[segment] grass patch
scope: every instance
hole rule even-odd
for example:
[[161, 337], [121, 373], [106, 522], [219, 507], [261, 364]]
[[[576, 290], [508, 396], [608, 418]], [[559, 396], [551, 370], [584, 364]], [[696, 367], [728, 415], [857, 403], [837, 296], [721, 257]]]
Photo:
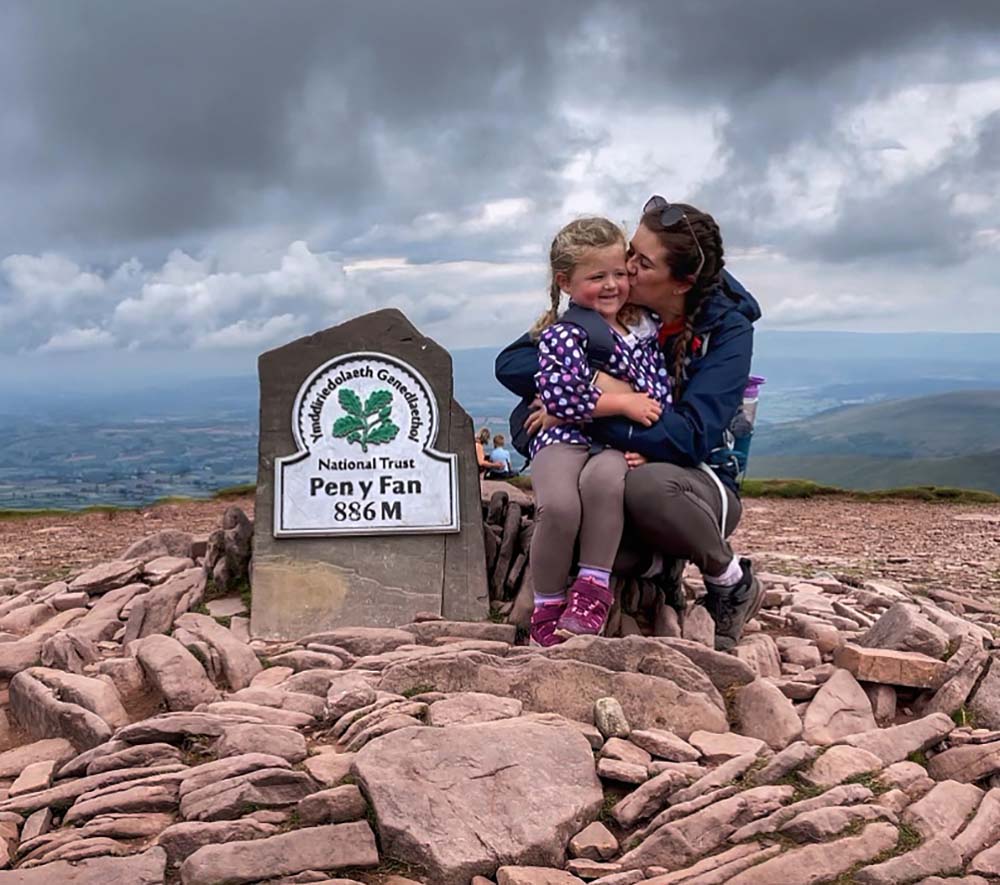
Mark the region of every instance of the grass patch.
[[530, 491], [533, 489], [531, 475], [518, 475], [509, 478], [504, 481], [524, 491]]
[[180, 747], [183, 762], [187, 765], [192, 767], [215, 760], [215, 756], [212, 750], [213, 742], [205, 738], [189, 738], [184, 739]]
[[20, 509], [14, 508], [0, 509], [0, 520], [12, 520], [43, 517], [65, 517], [91, 513], [101, 513], [106, 514], [111, 518], [119, 512], [127, 512], [135, 508], [120, 507], [115, 505], [91, 505], [81, 509], [50, 508], [32, 509]]
[[405, 690], [400, 693], [403, 697], [408, 699], [421, 694], [437, 691], [435, 686], [427, 684], [419, 684], [413, 686], [410, 688]]
[[767, 765], [768, 760], [763, 758], [758, 758], [748, 770], [738, 777], [730, 781], [730, 785], [735, 786], [741, 790], [747, 789], [756, 786], [756, 774]]
[[748, 478], [743, 481], [741, 491], [744, 498], [785, 498], [804, 499], [820, 497], [836, 497], [860, 501], [915, 500], [936, 503], [958, 503], [963, 504], [1000, 503], [1000, 495], [981, 490], [936, 486], [931, 485], [893, 488], [867, 491], [846, 489], [802, 479], [754, 479]]
[[[860, 862], [831, 881], [831, 885], [854, 885], [856, 872], [865, 867], [882, 863], [907, 853], [918, 847], [923, 841], [919, 833], [906, 823], [901, 822], [896, 825], [899, 833], [896, 845], [892, 848], [885, 851], [870, 860]], [[858, 821], [862, 826], [869, 822]]]
[[612, 810], [618, 803], [621, 797], [611, 793], [605, 793], [601, 807], [598, 813], [598, 820], [603, 823], [617, 823], [612, 815]]
[[962, 727], [970, 727], [974, 728], [978, 727], [977, 718], [973, 712], [963, 705], [960, 708], [953, 712], [951, 717], [957, 726]]
[[500, 611], [491, 609], [488, 616], [487, 620], [493, 623], [502, 624], [507, 623], [507, 615]]
[[793, 787], [794, 791], [790, 804], [819, 796], [826, 791], [824, 787], [819, 787], [809, 784], [802, 779], [798, 772], [794, 771], [774, 782], [774, 785], [789, 785]]
[[864, 772], [844, 779], [843, 784], [858, 784], [867, 787], [877, 796], [887, 793], [891, 788], [878, 780], [878, 776], [879, 772]]
[[907, 761], [913, 762], [926, 768], [929, 760], [925, 752], [920, 750], [909, 753], [907, 757]]
[[213, 499], [227, 499], [240, 497], [255, 494], [256, 488], [256, 483], [245, 483], [222, 488], [214, 492], [212, 496]]

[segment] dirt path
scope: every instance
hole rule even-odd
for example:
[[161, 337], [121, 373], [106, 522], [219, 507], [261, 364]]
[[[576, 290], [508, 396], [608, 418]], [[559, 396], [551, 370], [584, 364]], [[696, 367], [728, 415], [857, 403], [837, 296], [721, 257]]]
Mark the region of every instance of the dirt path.
[[867, 577], [888, 577], [918, 587], [951, 589], [965, 593], [987, 593], [1000, 599], [1000, 506], [936, 504], [909, 501], [868, 503], [831, 499], [788, 500], [778, 499], [754, 499], [746, 501], [745, 516], [735, 536], [735, 547], [754, 555], [757, 561], [772, 570], [789, 573], [821, 570]]
[[[760, 566], [778, 572], [826, 571], [868, 577], [890, 577], [918, 586], [933, 586], [1000, 597], [1000, 506], [933, 504], [910, 502], [866, 503], [825, 499], [798, 500], [755, 499], [746, 501], [745, 515], [734, 542], [739, 552], [753, 555]], [[224, 507], [233, 502], [253, 515], [253, 498], [248, 496], [227, 501], [214, 500], [167, 504], [141, 510], [0, 520], [0, 577], [51, 580], [118, 556], [131, 542], [168, 526], [204, 535], [218, 526]]]
[[230, 503], [238, 505], [252, 518], [254, 502], [252, 495], [224, 500], [209, 500], [165, 504], [143, 509], [4, 519], [0, 521], [0, 576], [24, 579], [54, 580], [97, 563], [114, 559], [136, 540], [166, 528], [183, 529], [196, 535], [207, 534], [219, 527], [222, 514]]

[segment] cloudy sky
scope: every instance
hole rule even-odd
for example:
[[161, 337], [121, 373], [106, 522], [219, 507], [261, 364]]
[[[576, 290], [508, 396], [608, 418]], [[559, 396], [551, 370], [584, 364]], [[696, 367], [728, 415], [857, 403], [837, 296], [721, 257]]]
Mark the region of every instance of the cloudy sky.
[[450, 347], [500, 345], [523, 330], [545, 306], [547, 244], [555, 230], [576, 214], [599, 213], [631, 225], [651, 192], [711, 210], [723, 227], [729, 268], [761, 299], [763, 329], [1000, 331], [1000, 4], [993, 0], [841, 0], [835, 4], [792, 0], [502, 0], [284, 0], [154, 0], [132, 5], [110, 0], [7, 0], [0, 10], [0, 376], [75, 380], [101, 369], [141, 380], [193, 372], [245, 373], [262, 350], [377, 307], [398, 306], [425, 332]]

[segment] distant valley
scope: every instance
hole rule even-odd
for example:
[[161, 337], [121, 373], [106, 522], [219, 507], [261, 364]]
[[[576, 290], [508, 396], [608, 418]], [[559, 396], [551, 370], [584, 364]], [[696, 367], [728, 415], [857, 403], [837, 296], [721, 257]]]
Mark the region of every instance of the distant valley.
[[[1000, 335], [956, 335], [762, 332], [757, 336], [753, 371], [769, 378], [762, 393], [749, 473], [753, 477], [800, 477], [849, 488], [867, 489], [926, 484], [959, 486], [1000, 492]], [[58, 390], [23, 389], [0, 378], [0, 508], [82, 507], [96, 504], [137, 505], [170, 495], [204, 496], [217, 489], [256, 480], [257, 379], [244, 376], [198, 380], [133, 391]], [[453, 352], [456, 394], [478, 426], [506, 433], [506, 418], [515, 401], [492, 377], [496, 348], [480, 348]]]

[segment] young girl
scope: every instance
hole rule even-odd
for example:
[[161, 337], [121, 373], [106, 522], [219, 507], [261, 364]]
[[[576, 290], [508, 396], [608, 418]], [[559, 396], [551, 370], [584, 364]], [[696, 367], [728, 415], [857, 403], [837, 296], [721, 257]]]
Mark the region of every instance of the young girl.
[[[565, 422], [539, 431], [529, 444], [537, 515], [529, 556], [536, 595], [530, 630], [532, 643], [548, 647], [576, 634], [598, 634], [603, 628], [614, 597], [609, 588], [611, 569], [624, 526], [624, 480], [629, 467], [642, 462], [641, 456], [593, 446], [586, 433], [586, 422], [597, 417], [621, 415], [649, 427], [670, 404], [669, 375], [656, 339], [657, 325], [641, 308], [624, 308], [629, 290], [624, 232], [604, 218], [583, 218], [566, 225], [556, 236], [550, 249], [551, 305], [532, 330], [538, 337], [539, 371], [534, 380], [547, 413]], [[574, 305], [595, 311], [609, 326], [616, 347], [604, 371], [631, 384], [633, 393], [603, 393], [595, 386], [587, 359], [587, 334], [577, 325], [558, 321], [561, 292], [566, 291]], [[578, 533], [580, 568], [567, 596], [566, 586]]]

